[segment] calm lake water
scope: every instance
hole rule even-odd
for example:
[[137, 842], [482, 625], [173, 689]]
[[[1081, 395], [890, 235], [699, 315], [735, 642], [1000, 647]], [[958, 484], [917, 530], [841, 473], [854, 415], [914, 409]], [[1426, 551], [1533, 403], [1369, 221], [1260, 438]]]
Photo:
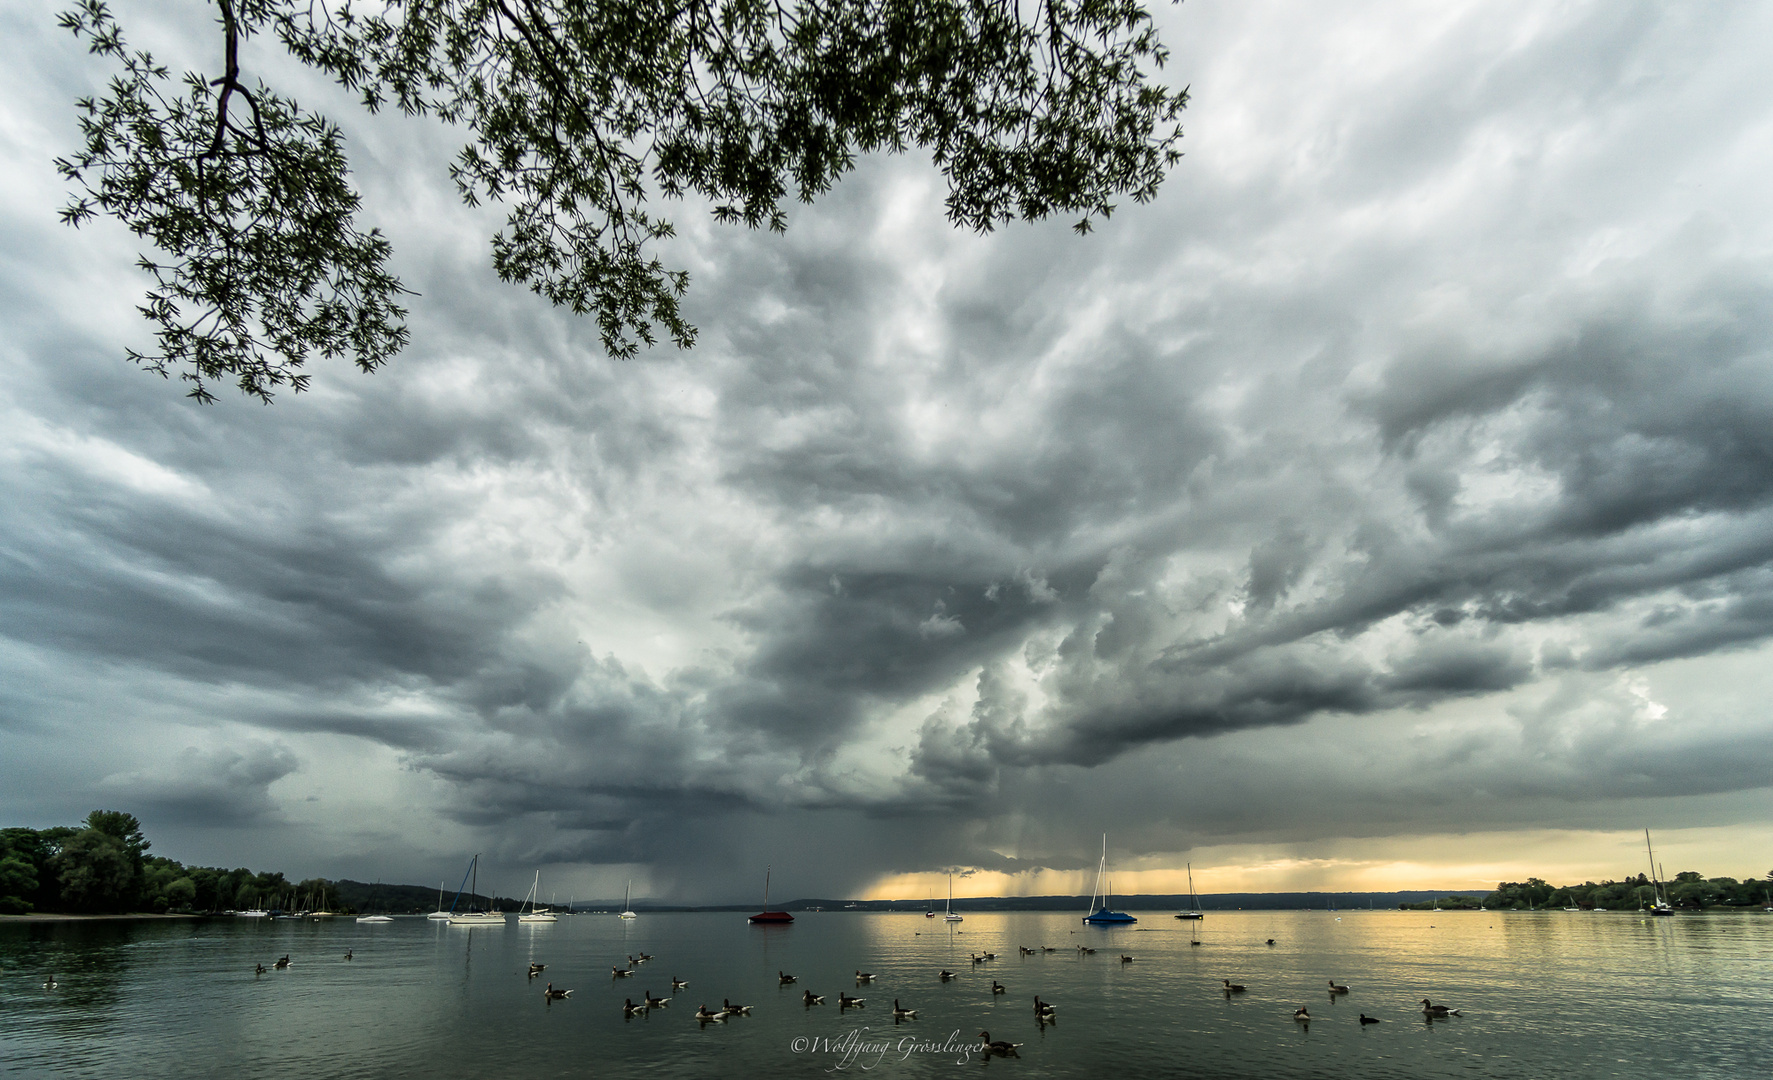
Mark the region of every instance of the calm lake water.
[[[1773, 916], [1745, 912], [1651, 920], [1628, 914], [1341, 912], [1212, 912], [1198, 925], [1145, 911], [1133, 928], [1083, 928], [1076, 913], [974, 913], [952, 926], [911, 913], [804, 913], [788, 928], [749, 927], [738, 914], [575, 915], [547, 925], [459, 928], [407, 917], [385, 924], [228, 920], [0, 924], [0, 1075], [30, 1077], [459, 1077], [950, 1076], [981, 1069], [1033, 1076], [1359, 1077], [1739, 1077], [1773, 1074]], [[693, 1013], [726, 1000], [755, 1006], [749, 1017], [702, 1025]], [[1022, 1044], [1016, 1058], [979, 1055], [979, 1031]], [[670, 1006], [624, 1020], [622, 1000], [669, 995]], [[656, 955], [634, 978], [611, 978], [610, 967], [641, 951]], [[1463, 1016], [1425, 1021], [1421, 997], [1461, 1009]], [[1036, 1023], [1035, 994], [1058, 1007], [1056, 1024]], [[574, 990], [566, 1001], [544, 1002], [545, 981]], [[840, 991], [864, 997], [862, 1009], [839, 1010]], [[895, 997], [918, 1017], [894, 1023]], [[1222, 978], [1248, 986], [1234, 997], [1219, 991]], [[290, 969], [253, 974], [288, 953]], [[804, 989], [826, 995], [825, 1005], [803, 1006]], [[548, 964], [542, 979], [525, 977], [530, 960]], [[1314, 1016], [1309, 1026], [1291, 1019], [1301, 1004]], [[969, 954], [988, 951], [998, 959], [974, 966]], [[858, 989], [856, 968], [879, 976]], [[1332, 978], [1352, 992], [1331, 997]]]

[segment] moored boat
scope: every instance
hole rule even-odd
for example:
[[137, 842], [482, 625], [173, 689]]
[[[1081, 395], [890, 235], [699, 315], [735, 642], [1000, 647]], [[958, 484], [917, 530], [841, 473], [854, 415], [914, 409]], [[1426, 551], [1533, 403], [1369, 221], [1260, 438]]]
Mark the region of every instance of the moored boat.
[[539, 888], [539, 869], [525, 902], [525, 908], [519, 911], [518, 922], [540, 924], [557, 922], [557, 917], [547, 908], [541, 908], [536, 905], [537, 895]]
[[474, 857], [470, 867], [471, 884], [469, 894], [470, 910], [463, 912], [451, 912], [448, 918], [449, 926], [467, 926], [504, 925], [506, 921], [502, 912], [476, 910], [471, 907], [477, 898], [477, 874], [478, 852]]
[[1665, 889], [1660, 880], [1660, 876], [1651, 845], [1649, 830], [1645, 829], [1647, 854], [1649, 858], [1655, 895], [1655, 900], [1650, 909], [1651, 916], [1668, 917], [1674, 916], [1674, 910], [1668, 902]]
[[1106, 879], [1106, 835], [1103, 833], [1102, 853], [1095, 890], [1092, 895], [1091, 905], [1094, 910], [1083, 918], [1084, 924], [1097, 926], [1130, 924], [1136, 922], [1136, 918], [1124, 912], [1111, 910], [1111, 880], [1108, 880], [1106, 891], [1103, 886]]
[[794, 917], [785, 911], [773, 911], [768, 908], [771, 868], [766, 866], [766, 886], [764, 900], [764, 910], [757, 914], [749, 917], [748, 922], [754, 924], [777, 925], [791, 923]]
[[1190, 889], [1190, 909], [1177, 913], [1176, 918], [1183, 920], [1200, 920], [1204, 919], [1204, 913], [1200, 910], [1198, 899], [1192, 877], [1191, 862], [1187, 866]]

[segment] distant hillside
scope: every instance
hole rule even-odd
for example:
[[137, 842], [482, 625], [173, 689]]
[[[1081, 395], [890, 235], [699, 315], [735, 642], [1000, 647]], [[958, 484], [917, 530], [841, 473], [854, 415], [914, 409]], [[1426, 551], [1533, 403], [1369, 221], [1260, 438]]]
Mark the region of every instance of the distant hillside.
[[[435, 887], [378, 883], [372, 884], [345, 879], [333, 883], [342, 906], [359, 913], [415, 914], [431, 912], [439, 908], [439, 894]], [[457, 900], [454, 891], [446, 889], [442, 894], [441, 907], [447, 911], [453, 902], [459, 911], [474, 907], [484, 910], [495, 908], [514, 912], [522, 903], [521, 899], [464, 894]]]

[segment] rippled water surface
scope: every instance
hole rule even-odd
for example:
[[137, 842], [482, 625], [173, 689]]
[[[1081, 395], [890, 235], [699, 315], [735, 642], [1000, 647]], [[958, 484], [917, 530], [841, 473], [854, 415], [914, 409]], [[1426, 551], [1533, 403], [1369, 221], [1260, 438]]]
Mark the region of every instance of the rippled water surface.
[[[949, 1075], [982, 1068], [1042, 1076], [1367, 1077], [1632, 1077], [1773, 1075], [1766, 1021], [1773, 1010], [1773, 915], [1710, 914], [1651, 921], [1628, 913], [1212, 912], [1199, 925], [1144, 911], [1134, 927], [1086, 929], [1072, 913], [975, 913], [949, 926], [914, 913], [803, 913], [790, 928], [748, 927], [742, 915], [711, 913], [564, 917], [557, 924], [464, 928], [405, 918], [385, 924], [228, 920], [0, 924], [0, 1076], [425, 1077]], [[693, 1017], [699, 1003], [718, 1008], [723, 999], [754, 1006], [750, 1017], [703, 1025]], [[626, 1020], [620, 1005], [647, 993], [672, 997], [669, 1006]], [[979, 1055], [979, 1031], [1020, 1044], [1016, 1058]], [[612, 978], [611, 967], [642, 951], [656, 956], [632, 978]], [[1425, 1021], [1422, 997], [1460, 1009], [1459, 1017]], [[1031, 1008], [1036, 994], [1057, 1007], [1057, 1023], [1041, 1026]], [[253, 967], [287, 953], [293, 966], [258, 976]], [[566, 1001], [544, 1002], [546, 980], [574, 991]], [[839, 1010], [839, 992], [863, 996], [862, 1008]], [[918, 1016], [895, 1024], [894, 998]], [[525, 977], [530, 960], [548, 964], [542, 979]], [[805, 989], [827, 996], [825, 1005], [803, 1006]], [[1236, 996], [1220, 992], [1223, 978], [1248, 987]], [[1330, 979], [1352, 987], [1346, 996], [1327, 993]], [[1302, 1004], [1314, 1018], [1307, 1026], [1291, 1019]], [[878, 976], [859, 989], [857, 968]]]

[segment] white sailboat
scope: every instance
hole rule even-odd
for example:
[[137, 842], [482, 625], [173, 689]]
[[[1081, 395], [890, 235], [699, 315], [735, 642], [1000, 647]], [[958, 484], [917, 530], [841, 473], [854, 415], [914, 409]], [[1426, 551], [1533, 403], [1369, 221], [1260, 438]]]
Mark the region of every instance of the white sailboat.
[[548, 908], [538, 907], [536, 903], [539, 886], [539, 868], [534, 881], [525, 902], [525, 908], [520, 910], [518, 917], [518, 923], [552, 923], [557, 922], [557, 918]]
[[[503, 912], [471, 910], [463, 913], [453, 913], [448, 916], [449, 926], [504, 925], [505, 921]], [[477, 894], [477, 874], [478, 852], [471, 863], [470, 872], [472, 879], [469, 896], [471, 906]]]
[[631, 899], [631, 880], [630, 878], [625, 893], [623, 911], [617, 916], [621, 919], [633, 919], [637, 918], [637, 914], [632, 910], [630, 905]]
[[950, 870], [949, 875], [949, 894], [944, 916], [945, 921], [954, 922], [964, 921], [963, 916], [952, 910], [952, 873]]
[[1182, 920], [1200, 920], [1204, 919], [1204, 913], [1200, 910], [1197, 896], [1192, 878], [1191, 863], [1187, 864], [1191, 906], [1190, 909], [1180, 912], [1175, 917]]
[[450, 918], [450, 913], [444, 910], [441, 903], [444, 887], [444, 882], [440, 880], [439, 894], [436, 911], [427, 915], [427, 919], [433, 921], [446, 921]]

